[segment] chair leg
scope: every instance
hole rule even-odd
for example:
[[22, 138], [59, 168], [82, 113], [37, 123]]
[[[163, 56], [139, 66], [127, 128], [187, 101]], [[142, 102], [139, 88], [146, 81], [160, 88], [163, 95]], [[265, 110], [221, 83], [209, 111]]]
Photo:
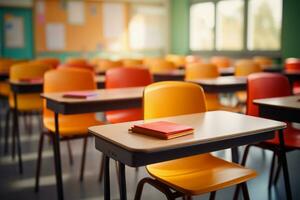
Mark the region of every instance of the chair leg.
[[86, 136], [83, 140], [83, 147], [82, 158], [81, 163], [80, 178], [81, 183], [83, 180], [84, 174], [85, 164], [86, 154], [87, 142], [88, 138]]
[[247, 159], [251, 145], [247, 145], [244, 151], [244, 153], [241, 164], [243, 166], [247, 165], [246, 164]]
[[[120, 177], [119, 170], [119, 162], [117, 161], [115, 161], [116, 173], [117, 179], [118, 181]], [[119, 186], [120, 188], [120, 185], [118, 185]], [[119, 182], [117, 183], [119, 184]]]
[[184, 200], [192, 200], [192, 196], [188, 195], [186, 195], [181, 198]]
[[276, 171], [274, 180], [274, 184], [276, 185], [278, 181], [280, 172], [282, 167], [281, 164], [282, 163], [278, 161], [278, 163]]
[[38, 149], [38, 157], [37, 162], [36, 173], [35, 192], [38, 192], [39, 190], [39, 183], [40, 175], [42, 160], [43, 145], [44, 141], [44, 134], [46, 134], [42, 132], [40, 136], [39, 144]]
[[241, 185], [243, 193], [244, 200], [250, 200], [250, 198], [247, 185], [246, 182], [242, 183]]
[[210, 195], [209, 200], [215, 200], [216, 192], [217, 191], [214, 191], [210, 193]]
[[4, 138], [5, 136], [4, 141], [4, 153], [7, 154], [8, 152], [8, 141], [9, 137], [10, 125], [10, 117], [11, 113], [9, 108], [6, 113], [5, 126], [4, 135], [5, 133]]
[[103, 178], [104, 168], [104, 157], [102, 153], [101, 159], [100, 168], [98, 181], [101, 182], [102, 182]]
[[272, 185], [274, 173], [275, 161], [276, 155], [273, 151], [272, 161], [271, 162], [271, 167], [269, 177], [268, 189], [270, 190]]
[[241, 185], [240, 184], [236, 185], [236, 186], [234, 194], [233, 200], [238, 200], [239, 194], [241, 187]]
[[141, 198], [142, 193], [145, 183], [147, 183], [151, 185], [160, 191], [165, 194], [168, 200], [175, 200], [175, 198], [173, 194], [172, 193], [169, 188], [160, 182], [158, 181], [147, 177], [147, 178], [142, 179], [138, 184], [134, 200], [140, 200]]
[[71, 147], [70, 141], [67, 141], [67, 147], [69, 156], [69, 160], [71, 167], [73, 165], [74, 161]]

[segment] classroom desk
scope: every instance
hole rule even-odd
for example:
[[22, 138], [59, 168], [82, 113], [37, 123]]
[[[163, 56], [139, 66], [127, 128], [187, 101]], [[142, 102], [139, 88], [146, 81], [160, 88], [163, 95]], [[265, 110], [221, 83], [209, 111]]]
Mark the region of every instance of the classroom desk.
[[[299, 103], [300, 96], [290, 96], [286, 97], [272, 98], [254, 100], [254, 104], [258, 105], [259, 107], [259, 113], [261, 117], [263, 117], [277, 120], [282, 121], [295, 122], [300, 123], [300, 101]], [[279, 132], [279, 136], [281, 149], [280, 153], [282, 154], [281, 159], [283, 170], [284, 177], [287, 196], [287, 199], [292, 199], [288, 170], [286, 157], [284, 149], [284, 137], [283, 132], [281, 129]]]
[[55, 124], [55, 130], [56, 136], [54, 140], [54, 145], [55, 161], [55, 167], [58, 199], [63, 200], [63, 188], [61, 166], [60, 159], [59, 136], [58, 124], [59, 124], [58, 118], [58, 114], [76, 114], [94, 112], [100, 112], [112, 110], [131, 108], [137, 108], [142, 106], [142, 100], [144, 87], [134, 87], [132, 88], [108, 89], [104, 89], [96, 90], [99, 95], [93, 98], [89, 99], [79, 99], [63, 98], [63, 93], [45, 93], [40, 95], [46, 100], [46, 107], [54, 112]]
[[179, 138], [168, 140], [162, 140], [155, 138], [128, 132], [128, 129], [135, 124], [143, 123], [143, 121], [139, 121], [109, 125], [89, 127], [89, 132], [95, 136], [95, 147], [105, 155], [104, 173], [104, 200], [110, 200], [110, 189], [109, 160], [111, 158], [119, 162], [119, 175], [120, 199], [125, 200], [127, 197], [126, 190], [125, 169], [125, 165], [133, 167], [138, 167], [159, 162], [215, 151], [263, 141], [274, 137], [274, 131], [285, 128], [285, 123], [234, 113], [223, 111], [212, 111], [210, 112], [178, 116], [152, 120], [147, 121], [163, 120], [191, 126], [195, 129], [194, 134], [185, 136]]
[[203, 87], [204, 91], [210, 93], [230, 93], [238, 91], [246, 90], [247, 86], [247, 79], [246, 77], [226, 76], [225, 77], [221, 77], [209, 79], [189, 80], [189, 82], [192, 82], [198, 84]]

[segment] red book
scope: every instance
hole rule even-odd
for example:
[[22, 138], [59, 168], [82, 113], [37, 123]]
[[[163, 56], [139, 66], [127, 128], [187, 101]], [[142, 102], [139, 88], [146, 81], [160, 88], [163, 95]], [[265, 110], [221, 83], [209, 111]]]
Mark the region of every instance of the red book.
[[95, 97], [99, 94], [95, 92], [77, 91], [79, 92], [67, 92], [63, 94], [63, 97], [66, 98], [75, 98], [86, 99], [90, 98]]
[[160, 138], [163, 139], [170, 139], [186, 135], [193, 133], [194, 129], [192, 127], [175, 123], [164, 121], [158, 121], [156, 122], [149, 123], [138, 125], [134, 125], [131, 129], [131, 131], [135, 133], [147, 135]]
[[29, 83], [43, 83], [43, 78], [23, 78], [19, 79], [20, 82]]

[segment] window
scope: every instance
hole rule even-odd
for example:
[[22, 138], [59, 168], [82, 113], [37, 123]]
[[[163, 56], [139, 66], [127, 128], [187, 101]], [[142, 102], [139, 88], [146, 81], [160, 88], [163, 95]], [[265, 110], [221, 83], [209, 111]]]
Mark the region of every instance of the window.
[[266, 50], [264, 49], [273, 50], [279, 50], [280, 48], [281, 27], [282, 9], [282, 0], [249, 0], [249, 5], [248, 20], [249, 18], [248, 27], [248, 40], [247, 44], [249, 50]]
[[165, 47], [166, 35], [166, 24], [165, 26], [167, 16], [165, 8], [158, 6], [151, 6], [135, 5], [137, 6], [132, 6], [131, 11], [131, 16], [129, 24], [129, 44], [130, 48], [135, 50], [156, 49], [162, 49]]
[[243, 23], [244, 25], [243, 18], [244, 4], [243, 0], [228, 0], [224, 1], [220, 1], [217, 5], [217, 14], [216, 45], [216, 49], [219, 50], [242, 50], [243, 46]]
[[200, 4], [196, 4], [192, 5], [190, 12], [190, 46], [191, 50], [211, 50], [213, 49], [214, 39], [213, 30], [214, 32], [214, 15], [215, 17], [214, 10], [214, 4], [212, 3], [198, 3]]
[[193, 0], [190, 9], [190, 49], [193, 51], [241, 51], [245, 52], [252, 51], [279, 51], [281, 46], [281, 34], [282, 12], [282, 4], [283, 0]]

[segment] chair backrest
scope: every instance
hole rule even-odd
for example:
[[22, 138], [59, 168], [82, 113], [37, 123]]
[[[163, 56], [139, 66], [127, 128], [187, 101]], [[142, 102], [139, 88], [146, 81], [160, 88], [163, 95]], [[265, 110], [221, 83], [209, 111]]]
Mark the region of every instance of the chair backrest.
[[225, 68], [230, 67], [231, 63], [231, 62], [230, 58], [223, 56], [214, 56], [210, 59], [210, 63], [214, 64], [219, 68]]
[[248, 76], [247, 95], [247, 112], [245, 112], [249, 115], [257, 116], [259, 115], [259, 111], [257, 106], [253, 104], [253, 100], [263, 98], [268, 98], [286, 96], [291, 95], [291, 92], [289, 83], [288, 79], [284, 76], [280, 74], [270, 73], [262, 73], [264, 72], [260, 73], [252, 74]]
[[161, 59], [158, 59], [154, 60], [149, 63], [150, 64], [149, 68], [150, 66], [150, 70], [152, 73], [159, 72], [163, 72], [175, 70], [176, 68], [175, 64], [169, 61], [168, 61]]
[[152, 83], [152, 77], [149, 70], [147, 69], [131, 68], [127, 68], [119, 67], [121, 68], [116, 68], [107, 70], [105, 75], [106, 77], [105, 82], [106, 88], [116, 88], [133, 87], [144, 86], [148, 85]]
[[92, 65], [88, 63], [84, 64], [86, 65], [81, 64], [77, 64], [79, 65], [72, 63], [74, 64], [66, 64], [68, 63], [60, 65], [59, 64], [58, 68], [76, 68], [86, 70], [93, 72], [95, 71], [95, 67]]
[[172, 116], [202, 112], [206, 112], [206, 105], [204, 92], [202, 88], [196, 84], [185, 82], [169, 81], [164, 82], [160, 82], [154, 83], [146, 87], [144, 91], [143, 103], [144, 107], [144, 119], [148, 119], [155, 118]]
[[173, 63], [176, 67], [181, 67], [185, 66], [186, 62], [185, 56], [181, 55], [169, 54], [167, 56], [166, 54], [165, 60], [166, 60]]
[[125, 67], [138, 67], [143, 65], [143, 60], [139, 59], [122, 59], [122, 65]]
[[219, 76], [218, 66], [217, 68], [217, 66], [213, 64], [197, 63], [192, 63], [194, 64], [189, 64], [186, 66], [185, 77], [186, 80], [200, 79], [203, 78], [215, 78]]
[[259, 65], [254, 62], [253, 60], [249, 59], [239, 59], [241, 60], [237, 60], [235, 64], [235, 75], [238, 76], [247, 76], [252, 73], [261, 72], [262, 69], [261, 69]]
[[10, 69], [10, 67], [14, 64], [15, 64], [16, 61], [12, 59], [7, 59], [4, 58], [0, 59], [0, 72], [3, 73], [9, 73]]
[[18, 63], [11, 66], [10, 71], [10, 80], [15, 80], [37, 78], [43, 78], [45, 72], [51, 69], [51, 66], [48, 64], [32, 62], [26, 62], [24, 63]]
[[34, 61], [36, 62], [42, 63], [46, 64], [51, 65], [52, 68], [54, 69], [58, 67], [60, 63], [60, 60], [57, 58], [39, 58]]
[[88, 64], [87, 60], [83, 58], [70, 58], [68, 59], [67, 59], [65, 63], [68, 65], [80, 66], [84, 66]]
[[294, 58], [288, 58], [287, 60], [286, 58], [285, 65], [285, 70], [288, 71], [300, 71], [300, 59]]
[[202, 63], [203, 61], [201, 57], [196, 55], [189, 55], [185, 57], [185, 60], [186, 64], [198, 63]]
[[120, 61], [114, 61], [106, 59], [99, 59], [96, 66], [96, 71], [105, 71], [109, 69], [120, 67], [124, 66], [122, 65], [124, 64]]
[[253, 59], [253, 61], [257, 64], [263, 69], [270, 67], [273, 65], [273, 60], [271, 58], [263, 56], [255, 56]]

